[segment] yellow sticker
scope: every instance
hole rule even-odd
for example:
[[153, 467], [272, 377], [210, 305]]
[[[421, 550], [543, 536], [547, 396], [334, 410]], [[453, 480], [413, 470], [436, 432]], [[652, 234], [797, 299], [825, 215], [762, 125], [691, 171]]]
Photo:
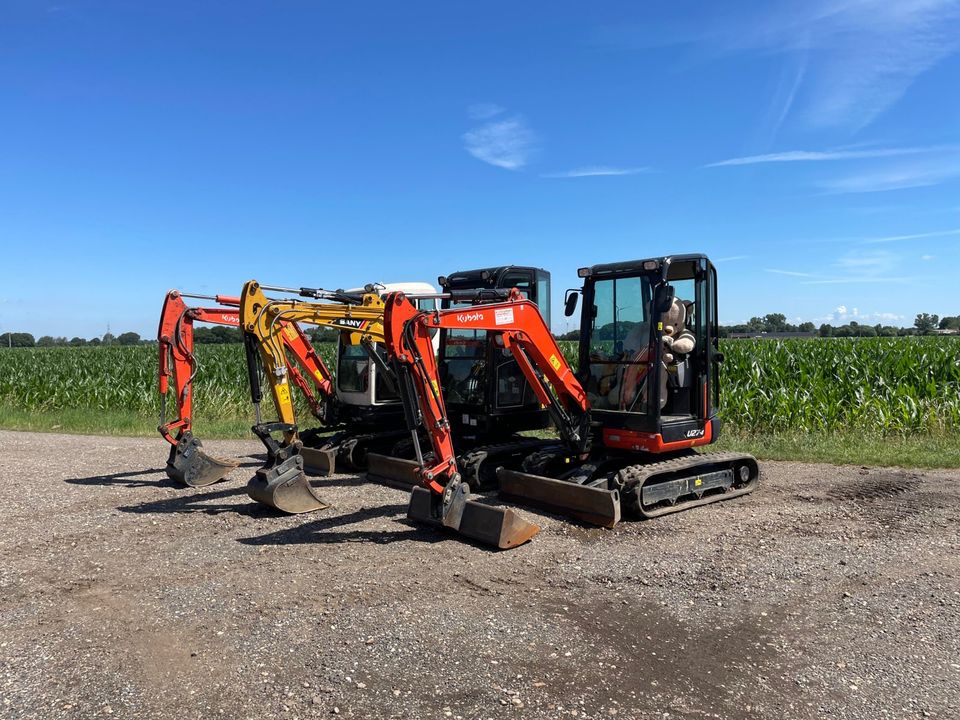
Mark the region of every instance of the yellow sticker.
[[438, 381], [435, 379], [431, 379], [431, 384], [436, 395], [439, 396], [440, 393]]
[[298, 334], [294, 325], [286, 325], [284, 328], [284, 332], [291, 341], [298, 339]]
[[658, 330], [661, 331], [663, 330], [663, 324], [662, 322], [658, 322]]
[[702, 479], [698, 477], [698, 478], [695, 479], [694, 486], [696, 487], [700, 487], [702, 484]]
[[290, 403], [290, 394], [289, 389], [286, 383], [277, 385], [276, 392], [279, 399], [280, 403]]
[[315, 369], [314, 374], [318, 381], [323, 382], [324, 380], [323, 374], [322, 374], [320, 370], [316, 370]]
[[561, 362], [560, 361], [555, 354], [552, 354], [549, 359], [550, 364], [552, 365], [555, 370], [559, 370], [561, 366]]

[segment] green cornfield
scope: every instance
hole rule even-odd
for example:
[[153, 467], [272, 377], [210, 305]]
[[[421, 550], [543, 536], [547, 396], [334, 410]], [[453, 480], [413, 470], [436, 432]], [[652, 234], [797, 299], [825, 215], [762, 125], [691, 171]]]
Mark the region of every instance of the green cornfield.
[[[727, 429], [746, 434], [780, 432], [858, 432], [883, 435], [940, 434], [960, 430], [960, 338], [907, 338], [736, 340], [722, 342], [722, 413]], [[155, 346], [145, 345], [135, 347], [0, 349], [0, 406], [24, 412], [53, 413], [69, 410], [133, 413], [143, 418], [147, 429], [154, 427], [160, 404], [157, 391]], [[200, 345], [196, 351], [200, 365], [196, 381], [195, 416], [247, 421], [252, 417], [241, 345]], [[328, 344], [318, 348], [328, 366], [333, 367], [334, 347]], [[563, 342], [566, 358], [575, 364], [576, 343]], [[301, 414], [306, 406], [299, 401]]]

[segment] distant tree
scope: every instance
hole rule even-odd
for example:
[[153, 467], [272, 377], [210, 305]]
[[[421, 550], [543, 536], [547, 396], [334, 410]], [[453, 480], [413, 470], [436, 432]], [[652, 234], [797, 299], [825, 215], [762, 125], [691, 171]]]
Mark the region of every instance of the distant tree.
[[849, 324], [845, 325], [834, 328], [832, 333], [834, 337], [851, 337], [856, 335], [856, 329]]
[[88, 341], [88, 344], [93, 346], [97, 346], [101, 345], [102, 340], [98, 337], [94, 337]]
[[762, 332], [766, 330], [764, 319], [756, 316], [750, 319], [747, 324], [748, 331], [755, 332]]
[[231, 343], [238, 343], [242, 342], [242, 332], [237, 328], [233, 328], [222, 326], [216, 326], [212, 331], [214, 335], [218, 338], [218, 342], [222, 344]]
[[5, 347], [34, 347], [36, 343], [33, 335], [29, 333], [21, 333], [19, 332], [9, 333], [0, 334], [0, 346]]
[[939, 319], [938, 314], [918, 313], [914, 321], [914, 326], [920, 334], [929, 334], [939, 324]]
[[[558, 336], [557, 338], [558, 340], [579, 341], [579, 330], [572, 330]], [[723, 333], [725, 329], [721, 325], [720, 330], [720, 337], [727, 337]]]
[[768, 332], [782, 332], [787, 331], [786, 315], [780, 313], [769, 313], [763, 319], [764, 329]]
[[829, 324], [822, 324], [819, 329], [819, 335], [822, 337], [832, 337], [834, 330], [833, 326]]
[[72, 346], [81, 346], [86, 345], [86, 339], [79, 337], [74, 337], [68, 342]]
[[109, 345], [113, 344], [116, 340], [115, 336], [107, 331], [102, 337], [102, 344]]
[[866, 325], [861, 325], [857, 327], [857, 335], [861, 337], [876, 337], [878, 333], [874, 327]]
[[36, 342], [36, 347], [51, 347], [55, 346], [56, 342], [55, 338], [49, 335], [45, 335], [40, 337]]
[[813, 322], [802, 322], [798, 327], [798, 331], [806, 333], [815, 332], [816, 328]]
[[939, 326], [940, 329], [945, 329], [960, 330], [960, 316], [945, 316], [940, 319]]
[[118, 336], [117, 339], [118, 344], [126, 346], [135, 345], [140, 342], [140, 337], [138, 333], [132, 332], [126, 332]]
[[899, 328], [891, 326], [883, 326], [879, 334], [884, 337], [896, 337], [899, 333]]

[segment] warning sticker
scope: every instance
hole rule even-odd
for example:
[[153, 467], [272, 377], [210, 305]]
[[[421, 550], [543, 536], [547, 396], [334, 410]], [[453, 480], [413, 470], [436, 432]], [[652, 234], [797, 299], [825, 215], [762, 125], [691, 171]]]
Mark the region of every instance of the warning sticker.
[[276, 388], [276, 393], [280, 403], [285, 404], [290, 402], [290, 393], [287, 384], [283, 383], [284, 384], [278, 384]]
[[291, 325], [286, 325], [284, 328], [284, 332], [291, 341], [295, 340], [299, 337], [295, 326]]
[[559, 370], [561, 366], [561, 362], [560, 361], [555, 354], [551, 354], [549, 361], [552, 366], [555, 370]]
[[495, 310], [495, 325], [513, 324], [514, 320], [514, 312], [513, 308], [503, 308]]

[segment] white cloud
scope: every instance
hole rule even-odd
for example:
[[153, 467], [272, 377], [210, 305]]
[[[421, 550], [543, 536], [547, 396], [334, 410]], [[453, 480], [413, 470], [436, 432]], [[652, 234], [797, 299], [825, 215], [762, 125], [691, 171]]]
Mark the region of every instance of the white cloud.
[[487, 120], [491, 118], [504, 113], [505, 109], [497, 104], [491, 103], [478, 103], [468, 106], [467, 111], [470, 118], [476, 120]]
[[874, 244], [889, 243], [901, 241], [913, 240], [960, 235], [960, 229], [953, 229], [949, 230], [937, 231], [923, 233], [909, 234], [892, 236], [868, 238], [862, 240], [860, 244]]
[[572, 178], [606, 176], [621, 176], [632, 175], [652, 172], [651, 168], [645, 167], [621, 168], [605, 166], [590, 166], [567, 171], [541, 174], [542, 178]]
[[746, 255], [737, 255], [735, 256], [730, 256], [717, 258], [712, 261], [715, 263], [720, 263], [737, 261], [742, 260], [749, 259], [750, 256]]
[[477, 159], [495, 166], [511, 170], [518, 170], [526, 165], [534, 149], [536, 138], [535, 134], [530, 130], [522, 116], [517, 115], [510, 118], [488, 122], [464, 134], [463, 138], [465, 150]]
[[772, 163], [829, 161], [860, 159], [868, 159], [937, 152], [956, 149], [956, 146], [928, 146], [924, 147], [888, 148], [879, 148], [863, 150], [839, 149], [823, 151], [808, 151], [798, 150], [734, 158], [703, 165], [704, 168]]
[[881, 169], [833, 178], [818, 183], [820, 188], [829, 194], [864, 193], [880, 192], [937, 185], [960, 176], [960, 152], [946, 155], [942, 155], [933, 160], [923, 161], [914, 161], [910, 163], [891, 165]]
[[921, 261], [929, 261], [934, 260], [936, 256], [927, 254], [920, 256]]
[[790, 276], [807, 278], [816, 277], [816, 275], [809, 273], [794, 271], [784, 270], [778, 269], [766, 268], [765, 271], [771, 273]]
[[797, 85], [786, 92], [778, 92], [774, 100], [775, 127], [789, 114], [800, 111], [810, 125], [861, 129], [901, 99], [915, 79], [955, 52], [960, 45], [957, 21], [960, 17], [960, 0], [768, 0], [762, 3], [716, 3], [705, 5], [694, 20], [687, 17], [673, 26], [649, 21], [640, 26], [603, 29], [596, 37], [599, 42], [635, 48], [688, 44], [726, 54], [750, 52], [778, 56], [803, 68], [794, 72], [798, 79], [787, 77], [781, 83]]

